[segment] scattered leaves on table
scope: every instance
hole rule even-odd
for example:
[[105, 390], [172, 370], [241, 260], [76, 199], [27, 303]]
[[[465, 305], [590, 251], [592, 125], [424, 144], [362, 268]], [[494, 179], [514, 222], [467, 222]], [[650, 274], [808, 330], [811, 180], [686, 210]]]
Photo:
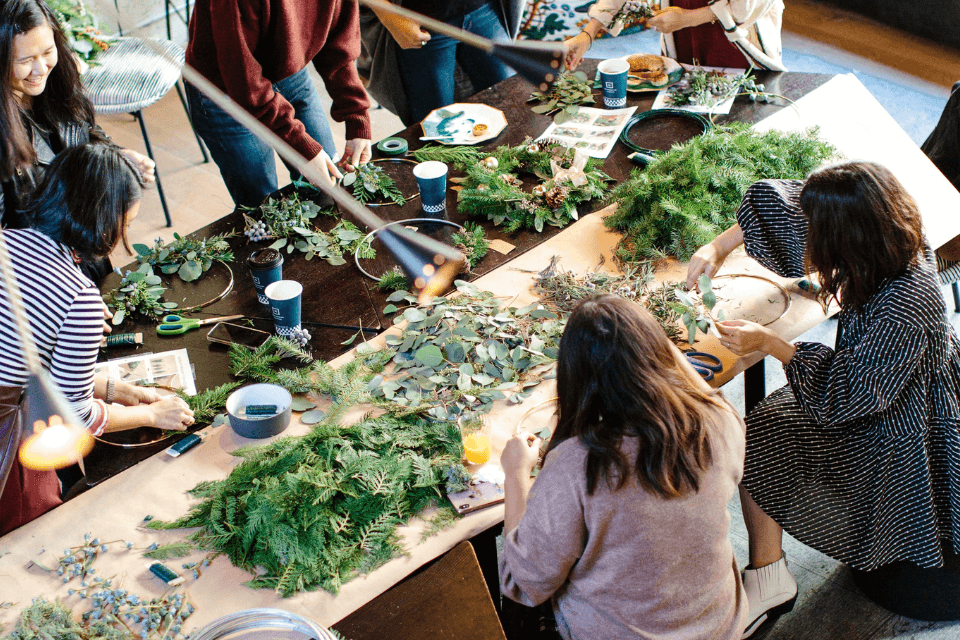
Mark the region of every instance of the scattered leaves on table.
[[532, 92], [528, 101], [541, 101], [539, 105], [532, 107], [534, 113], [549, 115], [555, 112], [554, 121], [557, 125], [562, 124], [578, 113], [580, 105], [596, 103], [592, 93], [593, 83], [583, 71], [572, 72], [566, 71], [561, 74], [546, 93], [538, 91]]

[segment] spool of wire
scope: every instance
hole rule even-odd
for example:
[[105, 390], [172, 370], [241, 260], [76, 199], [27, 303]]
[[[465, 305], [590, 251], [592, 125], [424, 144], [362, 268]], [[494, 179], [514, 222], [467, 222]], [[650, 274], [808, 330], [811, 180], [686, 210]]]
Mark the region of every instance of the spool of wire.
[[377, 143], [376, 147], [381, 153], [387, 156], [398, 156], [407, 152], [408, 148], [408, 144], [406, 140], [398, 137], [388, 137]]
[[109, 348], [114, 347], [130, 345], [138, 345], [143, 343], [143, 337], [142, 333], [122, 333], [120, 334], [112, 334], [104, 337], [101, 341], [101, 347]]
[[675, 144], [685, 142], [710, 130], [712, 126], [708, 118], [701, 114], [675, 109], [657, 109], [635, 115], [627, 123], [620, 135], [620, 140], [632, 153], [628, 155], [631, 160], [644, 166], [656, 158], [659, 153], [668, 150]]

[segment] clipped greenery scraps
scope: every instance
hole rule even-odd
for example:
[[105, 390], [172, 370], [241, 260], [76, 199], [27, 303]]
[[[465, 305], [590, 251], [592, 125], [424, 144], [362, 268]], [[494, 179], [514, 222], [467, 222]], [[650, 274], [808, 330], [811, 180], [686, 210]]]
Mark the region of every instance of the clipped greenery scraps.
[[383, 168], [371, 162], [362, 165], [354, 172], [345, 174], [341, 182], [344, 187], [353, 187], [352, 191], [355, 199], [364, 204], [372, 201], [379, 196], [398, 205], [403, 205], [406, 200], [393, 179], [383, 172]]
[[278, 200], [271, 198], [260, 207], [244, 211], [245, 228], [244, 232], [252, 242], [274, 239], [271, 248], [292, 253], [299, 250], [308, 261], [318, 257], [333, 265], [347, 264], [342, 255], [356, 252], [359, 246], [359, 257], [372, 259], [376, 254], [369, 242], [364, 242], [364, 234], [349, 221], [341, 220], [329, 233], [316, 229], [312, 221], [319, 215], [332, 215], [332, 211], [323, 211], [313, 202], [301, 199], [294, 193]]
[[178, 307], [176, 302], [162, 302], [161, 299], [166, 289], [160, 277], [155, 274], [150, 264], [141, 264], [137, 270], [123, 273], [117, 268], [115, 272], [121, 275], [121, 281], [118, 287], [103, 294], [104, 301], [113, 311], [112, 325], [119, 325], [130, 315], [135, 312], [151, 318], [158, 318]]
[[399, 267], [395, 267], [381, 275], [379, 280], [376, 285], [376, 288], [381, 291], [394, 291], [406, 289], [409, 283], [406, 276]]
[[392, 303], [404, 302], [410, 305], [401, 311], [393, 303], [384, 312], [397, 314], [394, 323], [407, 322], [400, 336], [387, 336], [385, 353], [395, 365], [391, 372], [376, 377], [370, 387], [370, 394], [388, 408], [399, 405], [409, 410], [425, 410], [429, 416], [443, 420], [455, 420], [463, 414], [490, 412], [493, 401], [505, 398], [514, 403], [522, 402], [543, 379], [541, 365], [553, 365], [557, 356], [560, 337], [565, 326], [565, 318], [537, 303], [520, 308], [504, 306], [501, 300], [469, 283], [455, 281], [458, 295], [452, 298], [438, 297], [428, 306], [416, 307], [416, 296], [404, 291], [395, 292], [387, 300]]
[[642, 170], [635, 170], [630, 179], [616, 187], [607, 200], [618, 203], [617, 211], [605, 219], [605, 225], [624, 233], [617, 251], [618, 258], [628, 262], [639, 262], [671, 255], [682, 261], [688, 260], [695, 251], [735, 223], [735, 215], [746, 189], [760, 179], [803, 179], [814, 169], [837, 155], [837, 150], [819, 137], [818, 129], [787, 133], [776, 131], [759, 133], [740, 123], [715, 128], [660, 155]]
[[555, 112], [554, 121], [557, 125], [562, 124], [578, 113], [580, 105], [595, 103], [592, 82], [583, 71], [561, 73], [547, 93], [534, 90], [527, 102], [538, 101], [543, 103], [531, 108], [534, 113], [549, 115]]
[[648, 262], [627, 265], [623, 274], [615, 274], [603, 272], [590, 272], [581, 276], [562, 269], [554, 258], [549, 267], [542, 272], [535, 282], [535, 289], [545, 305], [564, 313], [570, 313], [579, 302], [589, 296], [600, 293], [610, 293], [635, 302], [646, 308], [654, 316], [667, 336], [676, 344], [683, 345], [684, 339], [680, 330], [681, 313], [675, 292], [679, 284], [674, 282], [657, 285], [654, 280], [652, 263]]
[[[480, 225], [469, 222], [465, 222], [463, 231], [458, 231], [452, 235], [451, 242], [454, 247], [463, 253], [467, 260], [466, 271], [470, 271], [485, 257], [489, 250], [489, 242], [483, 229]], [[404, 276], [404, 284], [407, 280]]]
[[775, 96], [765, 93], [765, 85], [756, 83], [754, 78], [749, 72], [735, 75], [728, 75], [721, 71], [708, 71], [696, 65], [693, 69], [685, 72], [681, 80], [666, 90], [666, 101], [669, 106], [675, 107], [694, 106], [711, 108], [732, 97], [740, 95], [747, 95], [751, 101], [767, 102]]
[[184, 281], [189, 282], [197, 280], [203, 273], [209, 270], [214, 261], [229, 262], [234, 261], [234, 255], [226, 239], [238, 236], [233, 230], [206, 238], [184, 237], [174, 232], [174, 241], [168, 245], [161, 237], [157, 239], [152, 248], [142, 244], [134, 244], [133, 248], [141, 265], [148, 264], [152, 267], [157, 268], [164, 274], [177, 274]]

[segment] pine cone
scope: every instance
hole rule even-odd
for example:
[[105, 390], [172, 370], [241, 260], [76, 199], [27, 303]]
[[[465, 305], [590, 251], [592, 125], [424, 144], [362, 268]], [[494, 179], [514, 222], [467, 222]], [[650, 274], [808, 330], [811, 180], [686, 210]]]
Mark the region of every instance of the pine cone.
[[472, 270], [472, 265], [470, 259], [471, 252], [463, 243], [459, 243], [454, 245], [454, 249], [460, 251], [466, 258], [463, 269], [463, 273], [470, 273]]
[[562, 205], [569, 195], [570, 189], [564, 185], [558, 185], [545, 194], [545, 200], [550, 208], [554, 209]]

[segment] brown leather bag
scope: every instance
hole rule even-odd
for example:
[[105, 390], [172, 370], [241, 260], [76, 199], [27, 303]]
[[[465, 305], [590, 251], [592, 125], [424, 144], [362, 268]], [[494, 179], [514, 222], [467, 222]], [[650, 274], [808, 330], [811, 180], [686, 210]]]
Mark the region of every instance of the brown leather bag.
[[0, 536], [32, 520], [61, 503], [59, 482], [54, 471], [37, 471], [23, 468], [19, 461], [18, 450], [23, 436], [22, 387], [0, 386]]

